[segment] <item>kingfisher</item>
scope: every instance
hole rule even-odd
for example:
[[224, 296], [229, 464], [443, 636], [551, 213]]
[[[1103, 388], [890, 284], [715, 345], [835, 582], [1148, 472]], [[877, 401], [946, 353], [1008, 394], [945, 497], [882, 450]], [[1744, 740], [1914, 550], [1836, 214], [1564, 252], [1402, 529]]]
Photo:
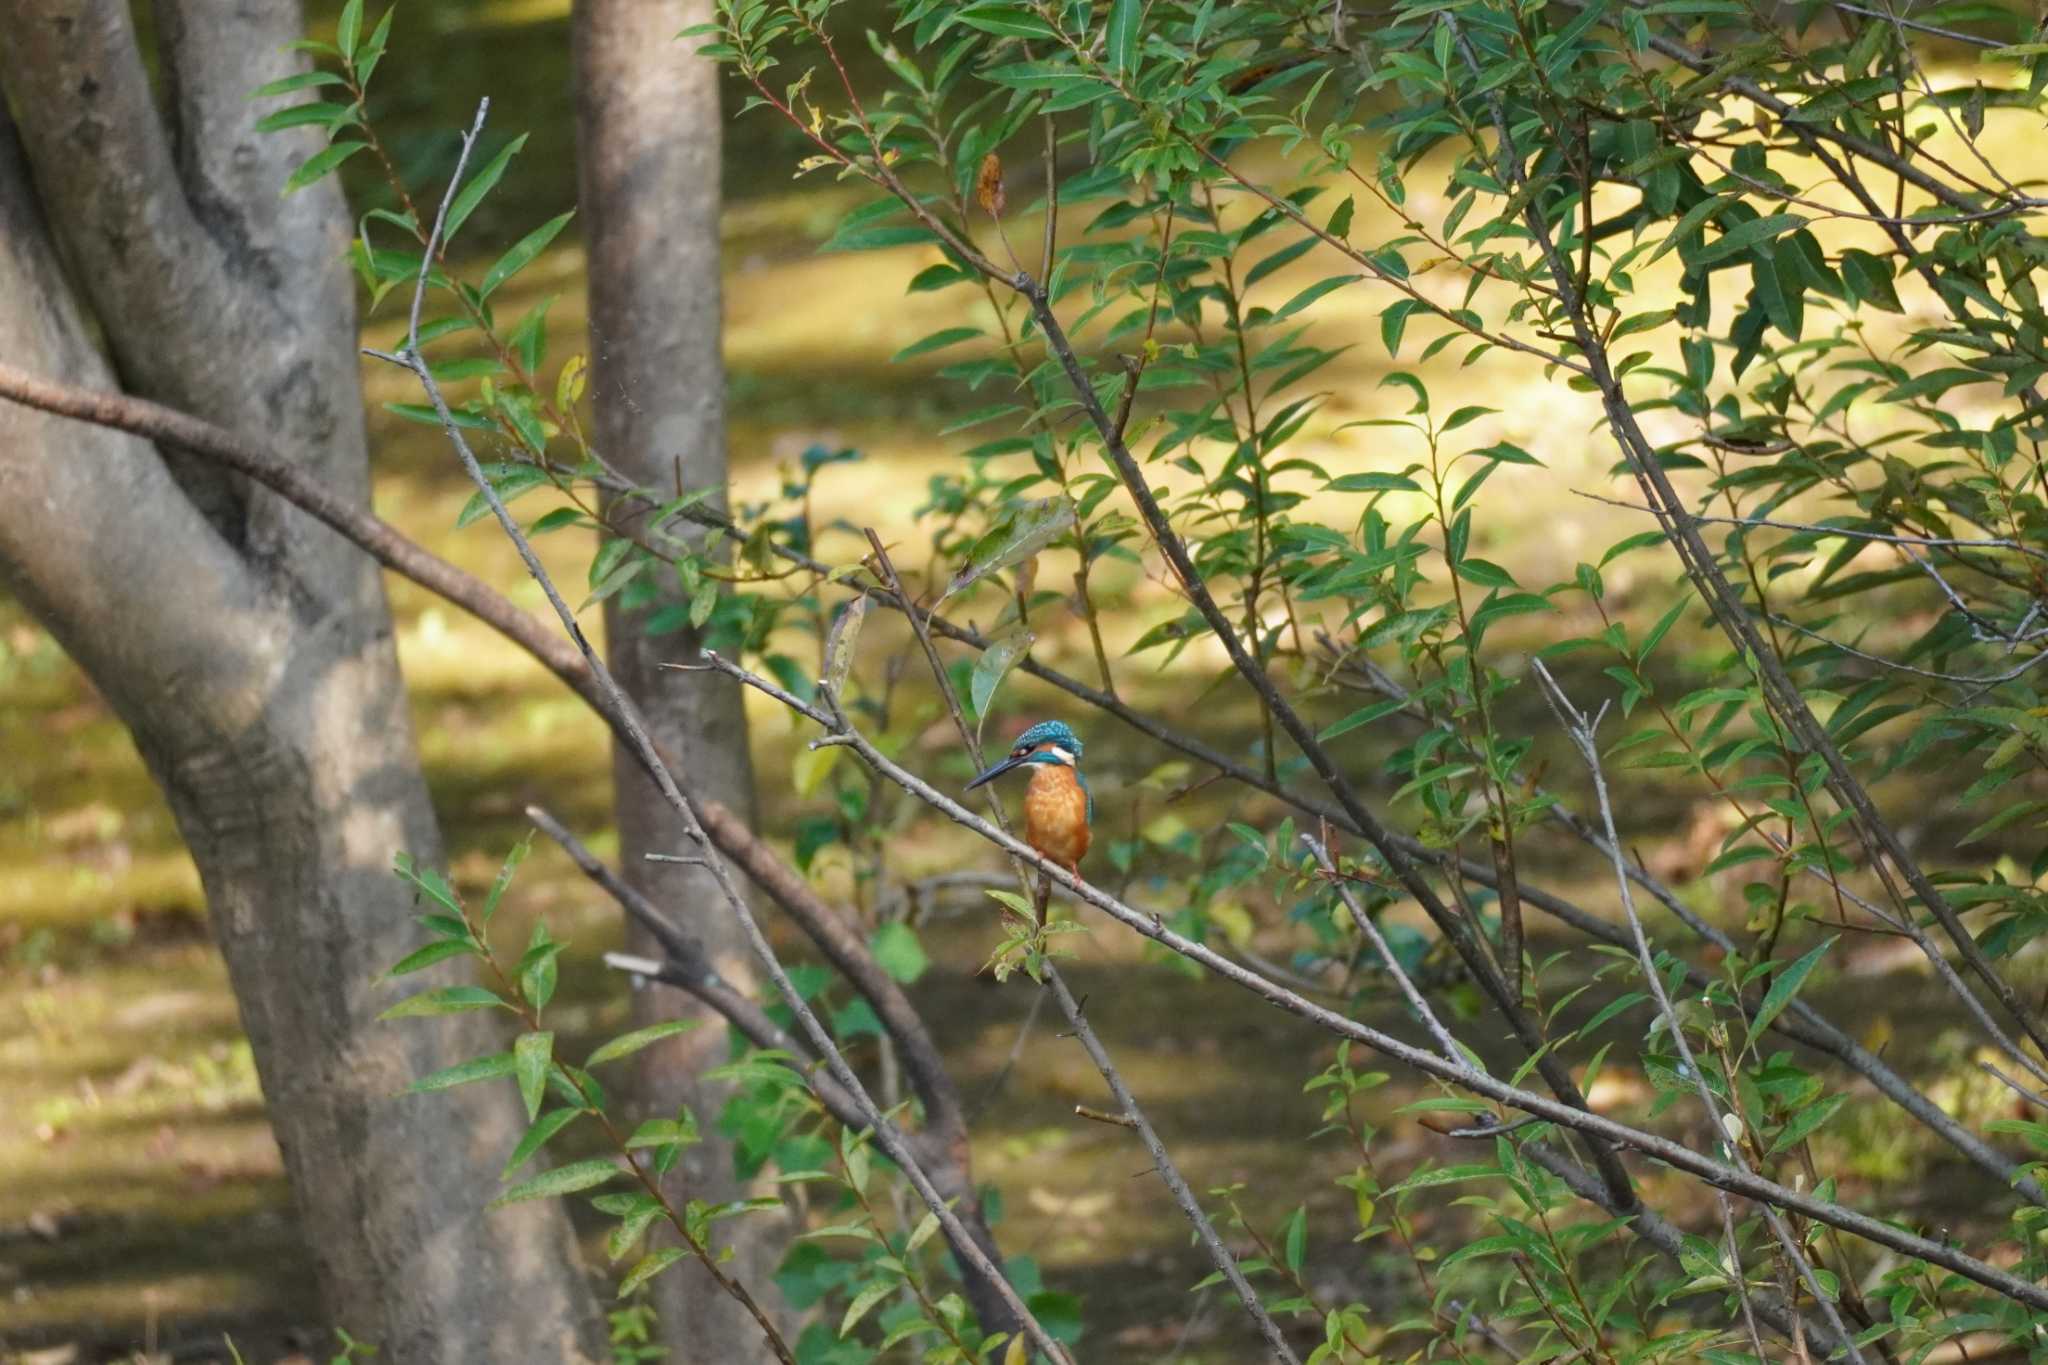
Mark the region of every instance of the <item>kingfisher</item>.
[[1055, 719], [1036, 723], [1021, 734], [1007, 756], [972, 780], [966, 789], [971, 790], [1017, 768], [1029, 767], [1032, 775], [1025, 796], [1026, 840], [1035, 850], [1079, 877], [1078, 864], [1089, 849], [1092, 796], [1078, 766], [1083, 750], [1082, 742], [1068, 725]]

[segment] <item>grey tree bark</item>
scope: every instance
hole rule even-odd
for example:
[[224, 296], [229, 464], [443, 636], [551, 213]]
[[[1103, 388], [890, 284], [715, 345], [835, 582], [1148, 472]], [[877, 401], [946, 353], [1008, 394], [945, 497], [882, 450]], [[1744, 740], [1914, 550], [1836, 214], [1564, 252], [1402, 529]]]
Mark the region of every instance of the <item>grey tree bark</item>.
[[[169, 801], [201, 875], [330, 1316], [393, 1362], [599, 1359], [603, 1339], [565, 1215], [551, 1203], [487, 1213], [499, 1161], [524, 1128], [510, 1087], [469, 1087], [429, 1099], [396, 1095], [410, 1078], [505, 1044], [479, 1014], [419, 1028], [373, 1022], [395, 994], [378, 974], [417, 944], [409, 898], [389, 869], [395, 850], [436, 862], [441, 846], [414, 749], [381, 579], [369, 559], [283, 501], [244, 480], [124, 435], [0, 405], [0, 577], [52, 631], [124, 720]], [[319, 144], [306, 135], [257, 135], [253, 123], [276, 104], [246, 99], [251, 88], [303, 66], [282, 48], [302, 31], [297, 4], [157, 0], [163, 109], [152, 92], [125, 0], [0, 0], [0, 82], [20, 128], [0, 120], [0, 352], [57, 380], [141, 394], [304, 454], [320, 482], [366, 504], [369, 495], [352, 288], [341, 261], [349, 219], [333, 183], [281, 199], [284, 177]]]
[[[713, 14], [709, 0], [579, 0], [574, 13], [581, 211], [589, 264], [590, 369], [596, 441], [610, 463], [644, 487], [676, 492], [726, 486], [720, 274], [721, 149], [717, 68], [676, 35]], [[754, 796], [745, 717], [737, 684], [717, 674], [663, 672], [658, 664], [695, 658], [699, 645], [695, 631], [648, 635], [648, 614], [676, 600], [671, 579], [655, 602], [626, 606], [611, 597], [605, 612], [608, 663], [697, 797], [723, 802], [752, 824]], [[716, 1203], [738, 1197], [730, 1143], [717, 1135], [717, 1119], [730, 1090], [701, 1076], [728, 1057], [728, 1029], [716, 1012], [676, 990], [652, 986], [635, 1001], [639, 1022], [696, 1016], [699, 1029], [641, 1055], [636, 1100], [647, 1112], [673, 1115], [681, 1104], [693, 1109], [708, 1140], [688, 1153], [669, 1178], [677, 1195]], [[756, 971], [744, 940], [705, 868], [648, 863], [647, 852], [686, 855], [675, 819], [629, 751], [614, 745], [614, 788], [623, 875], [640, 891], [681, 915], [727, 981], [751, 987]], [[769, 1359], [756, 1325], [691, 1262], [656, 1286], [656, 1303], [672, 1358], [697, 1365]], [[717, 1226], [737, 1254], [732, 1272], [759, 1295], [768, 1290], [788, 1229], [759, 1215]], [[631, 949], [659, 957], [660, 949], [638, 926], [630, 926]]]

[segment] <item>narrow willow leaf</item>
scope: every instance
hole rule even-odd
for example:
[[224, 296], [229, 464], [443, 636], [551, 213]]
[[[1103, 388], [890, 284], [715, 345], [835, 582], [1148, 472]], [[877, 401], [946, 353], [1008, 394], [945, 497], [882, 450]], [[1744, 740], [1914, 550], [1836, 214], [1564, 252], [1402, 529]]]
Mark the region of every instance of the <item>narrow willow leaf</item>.
[[500, 1207], [514, 1203], [575, 1193], [602, 1185], [623, 1173], [610, 1159], [590, 1159], [555, 1168], [514, 1187], [492, 1203], [490, 1207]]
[[839, 1327], [839, 1336], [846, 1337], [866, 1314], [898, 1287], [893, 1280], [881, 1280], [869, 1284], [851, 1301]]
[[494, 992], [479, 986], [452, 986], [429, 991], [409, 997], [385, 1010], [377, 1016], [380, 1021], [411, 1017], [426, 1017], [450, 1014], [485, 1008], [504, 1006], [505, 1002]]
[[1074, 527], [1076, 519], [1073, 504], [1064, 497], [1056, 496], [1021, 504], [1003, 524], [977, 544], [967, 566], [953, 578], [939, 599], [940, 603], [989, 574], [1014, 565], [1039, 552]]
[[930, 334], [897, 352], [892, 358], [891, 363], [900, 363], [934, 351], [966, 341], [977, 339], [985, 335], [980, 329], [971, 327], [952, 327]]
[[864, 594], [854, 598], [840, 614], [829, 631], [824, 652], [825, 669], [822, 681], [833, 697], [843, 699], [844, 689], [854, 661], [858, 640], [871, 600]]
[[1752, 1036], [1760, 1036], [1777, 1016], [1792, 1003], [1806, 979], [1836, 941], [1838, 936], [1831, 936], [1799, 959], [1777, 973], [1750, 1027]]
[[1018, 628], [995, 640], [976, 662], [970, 677], [970, 699], [976, 718], [976, 739], [978, 744], [994, 696], [1006, 676], [1029, 652], [1036, 637], [1029, 629]]
[[1134, 66], [1141, 33], [1142, 0], [1114, 0], [1107, 25], [1107, 53], [1111, 69], [1119, 75], [1128, 74]]
[[1284, 1248], [1283, 1253], [1285, 1261], [1290, 1271], [1298, 1275], [1304, 1261], [1306, 1246], [1306, 1220], [1305, 1207], [1298, 1206], [1285, 1224], [1283, 1240]]
[[585, 1064], [588, 1068], [631, 1055], [660, 1040], [686, 1033], [698, 1026], [701, 1021], [678, 1019], [655, 1024], [620, 1036], [599, 1047], [590, 1055]]
[[260, 133], [268, 133], [308, 125], [332, 128], [356, 122], [351, 106], [332, 102], [313, 102], [288, 108], [267, 116], [257, 122], [254, 129]]
[[554, 1033], [545, 1031], [525, 1033], [517, 1039], [514, 1049], [515, 1075], [531, 1122], [537, 1117], [545, 1093], [548, 1071], [553, 1055]]
[[513, 1074], [514, 1056], [508, 1052], [481, 1057], [440, 1070], [415, 1080], [403, 1093], [410, 1094], [429, 1093], [483, 1080], [494, 1079]]
[[394, 977], [418, 971], [453, 957], [475, 952], [468, 942], [457, 940], [442, 940], [428, 945], [409, 955], [389, 970], [388, 975]]
[[317, 182], [338, 168], [351, 157], [368, 145], [360, 140], [335, 143], [310, 157], [297, 168], [286, 181], [280, 194], [288, 196]]
[[501, 179], [512, 158], [517, 155], [526, 143], [528, 135], [522, 133], [501, 149], [466, 184], [450, 207], [443, 229], [443, 243], [452, 240], [463, 224]]
[[536, 258], [547, 247], [574, 215], [573, 209], [556, 216], [534, 230], [508, 250], [487, 272], [478, 288], [478, 297], [485, 298]]
[[272, 97], [318, 87], [344, 84], [344, 78], [337, 73], [321, 70], [313, 70], [285, 77], [268, 83], [251, 92], [246, 98], [251, 100]]
[[518, 868], [530, 851], [534, 835], [530, 831], [516, 842], [509, 851], [484, 901], [481, 912], [481, 919], [488, 924]]
[[347, 0], [338, 19], [335, 43], [340, 52], [352, 57], [358, 44], [363, 10], [363, 0]]
[[501, 1180], [509, 1180], [516, 1171], [534, 1157], [547, 1142], [586, 1111], [572, 1107], [562, 1107], [550, 1111], [533, 1122], [509, 1158], [501, 1174]]
[[1807, 219], [1797, 214], [1784, 213], [1760, 217], [1734, 227], [1690, 256], [1689, 264], [1704, 265], [1747, 251], [1782, 234], [1805, 226]]
[[619, 1296], [622, 1300], [655, 1276], [690, 1254], [686, 1247], [666, 1247], [651, 1253], [636, 1264], [620, 1282]]

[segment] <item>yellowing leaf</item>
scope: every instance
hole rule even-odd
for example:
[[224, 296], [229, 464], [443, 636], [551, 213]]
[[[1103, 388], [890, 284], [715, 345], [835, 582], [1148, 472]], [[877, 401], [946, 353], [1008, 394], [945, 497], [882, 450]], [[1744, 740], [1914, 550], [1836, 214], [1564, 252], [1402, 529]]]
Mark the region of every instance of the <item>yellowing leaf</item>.
[[817, 749], [805, 749], [798, 754], [793, 764], [793, 784], [799, 796], [806, 798], [813, 796], [823, 784], [838, 761], [842, 750], [841, 746], [836, 745]]

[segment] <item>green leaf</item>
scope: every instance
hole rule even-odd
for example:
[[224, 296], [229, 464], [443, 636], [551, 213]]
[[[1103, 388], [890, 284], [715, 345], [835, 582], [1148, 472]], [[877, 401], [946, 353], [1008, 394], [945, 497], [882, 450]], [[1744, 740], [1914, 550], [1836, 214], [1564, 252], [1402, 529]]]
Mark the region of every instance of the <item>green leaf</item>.
[[522, 133], [501, 149], [482, 167], [462, 189], [450, 207], [443, 229], [442, 242], [451, 241], [467, 219], [501, 179], [511, 159], [519, 153], [527, 141], [528, 134]]
[[[1689, 602], [1688, 598], [1682, 597], [1665, 611], [1643, 639], [1634, 656], [1638, 662], [1646, 660], [1676, 622]], [[1662, 533], [1655, 533], [1661, 539]]]
[[553, 240], [574, 215], [573, 209], [556, 216], [532, 231], [506, 252], [486, 273], [478, 289], [479, 298], [486, 298], [539, 255]]
[[[483, 470], [500, 500], [507, 504], [527, 492], [551, 483], [550, 475], [536, 464], [522, 461], [511, 461], [482, 465]], [[458, 516], [454, 528], [462, 529], [485, 517], [493, 515], [489, 502], [480, 491], [471, 495]]]
[[550, 1111], [533, 1122], [508, 1160], [501, 1174], [501, 1180], [509, 1180], [518, 1169], [523, 1166], [552, 1138], [586, 1111], [575, 1107], [562, 1107]]
[[1119, 75], [1128, 74], [1134, 66], [1141, 33], [1141, 18], [1143, 10], [1143, 0], [1113, 0], [1107, 27], [1107, 54], [1112, 71]]
[[1408, 318], [1422, 306], [1413, 299], [1402, 298], [1390, 304], [1380, 315], [1380, 327], [1383, 344], [1390, 358], [1397, 357]]
[[1075, 526], [1076, 518], [1073, 504], [1062, 495], [1019, 504], [1006, 519], [973, 547], [968, 565], [953, 577], [933, 608], [985, 576], [1023, 561], [1039, 552]]
[[1035, 639], [1034, 633], [1020, 627], [1012, 630], [992, 642], [976, 662], [970, 676], [969, 687], [970, 700], [976, 719], [976, 737], [978, 742], [994, 696], [1004, 678], [1018, 662], [1027, 655]]
[[1751, 1037], [1760, 1037], [1773, 1020], [1792, 1003], [1805, 980], [1836, 941], [1838, 936], [1830, 936], [1798, 960], [1778, 971], [1750, 1027]]
[[1306, 1221], [1305, 1206], [1298, 1206], [1284, 1226], [1283, 1233], [1284, 1260], [1290, 1271], [1298, 1276], [1302, 1267], [1306, 1245]]
[[489, 923], [518, 868], [530, 851], [534, 836], [531, 830], [511, 847], [485, 897], [480, 917], [484, 925]]
[[890, 363], [899, 363], [945, 347], [982, 337], [984, 333], [978, 328], [961, 326], [949, 328], [930, 334], [897, 352]]
[[1790, 340], [1798, 340], [1803, 329], [1804, 277], [1795, 267], [1788, 269], [1787, 247], [1782, 246], [1770, 251], [1759, 250], [1751, 258], [1752, 278], [1757, 297], [1771, 323]]
[[320, 87], [345, 84], [344, 78], [337, 73], [321, 70], [313, 70], [285, 77], [268, 83], [251, 92], [246, 98], [251, 100], [274, 97]]
[[701, 1140], [694, 1113], [685, 1107], [681, 1119], [652, 1119], [644, 1121], [627, 1140], [628, 1150], [679, 1143], [693, 1144]]
[[387, 975], [394, 977], [418, 971], [453, 957], [473, 953], [475, 949], [466, 941], [444, 939], [427, 945], [407, 956], [388, 971]]
[[1372, 492], [1403, 491], [1422, 492], [1421, 487], [1415, 480], [1404, 475], [1381, 473], [1361, 473], [1340, 476], [1326, 485], [1326, 490], [1336, 492]]
[[623, 1173], [610, 1159], [589, 1159], [554, 1168], [509, 1190], [489, 1206], [494, 1208], [541, 1198], [556, 1197], [579, 1192], [607, 1183]]
[[1687, 211], [1648, 259], [1648, 263], [1653, 263], [1674, 248], [1680, 246], [1698, 234], [1706, 221], [1726, 207], [1726, 201], [1718, 196], [1711, 196], [1703, 199]]
[[363, 8], [363, 0], [346, 0], [337, 23], [335, 46], [346, 56], [352, 57], [358, 45]]
[[429, 1093], [483, 1080], [494, 1079], [512, 1074], [514, 1069], [514, 1056], [508, 1052], [481, 1057], [433, 1072], [414, 1081], [402, 1093], [410, 1094]]
[[618, 1297], [623, 1300], [648, 1281], [692, 1253], [685, 1247], [666, 1247], [655, 1251], [642, 1258], [621, 1280]]
[[381, 1021], [401, 1018], [439, 1016], [478, 1009], [505, 1006], [505, 1002], [490, 990], [476, 986], [452, 986], [432, 990], [412, 996], [385, 1010], [376, 1017]]
[[530, 1123], [538, 1116], [540, 1105], [544, 1096], [549, 1067], [553, 1057], [554, 1036], [551, 1031], [526, 1032], [516, 1040], [514, 1049], [515, 1073]]
[[995, 3], [976, 3], [960, 9], [958, 15], [960, 21], [980, 30], [1001, 36], [1031, 38], [1052, 38], [1056, 35], [1046, 22], [1030, 9], [1020, 6]]
[[295, 170], [286, 181], [281, 191], [281, 196], [288, 196], [315, 183], [334, 171], [351, 157], [365, 148], [367, 143], [359, 141], [336, 142], [310, 157]]
[[1389, 698], [1358, 710], [1327, 727], [1317, 737], [1319, 741], [1326, 741], [1401, 710], [1406, 703], [1404, 698]]
[[851, 1301], [839, 1327], [839, 1336], [845, 1338], [866, 1314], [898, 1287], [893, 1279], [880, 1279], [865, 1286]]
[[1278, 310], [1270, 315], [1267, 322], [1277, 322], [1292, 316], [1313, 304], [1336, 289], [1364, 277], [1352, 274], [1329, 277], [1300, 291]]
[[330, 128], [355, 122], [354, 112], [351, 106], [330, 102], [312, 102], [291, 107], [266, 116], [256, 123], [255, 132], [270, 133], [301, 126], [314, 125]]
[[631, 1055], [658, 1041], [688, 1032], [698, 1026], [701, 1021], [678, 1019], [663, 1022], [624, 1034], [601, 1046], [590, 1055], [584, 1064], [588, 1068]]
[[1462, 578], [1486, 588], [1513, 588], [1518, 586], [1512, 575], [1502, 567], [1480, 558], [1468, 556], [1457, 561], [1453, 566], [1454, 572]]
[[929, 960], [915, 932], [900, 921], [891, 920], [878, 927], [874, 934], [871, 945], [876, 960], [892, 978], [906, 985], [914, 983], [928, 968]]
[[1782, 234], [1804, 227], [1808, 220], [1801, 215], [1784, 213], [1760, 217], [1734, 227], [1690, 257], [1689, 264], [1696, 266], [1705, 265], [1749, 250]]

